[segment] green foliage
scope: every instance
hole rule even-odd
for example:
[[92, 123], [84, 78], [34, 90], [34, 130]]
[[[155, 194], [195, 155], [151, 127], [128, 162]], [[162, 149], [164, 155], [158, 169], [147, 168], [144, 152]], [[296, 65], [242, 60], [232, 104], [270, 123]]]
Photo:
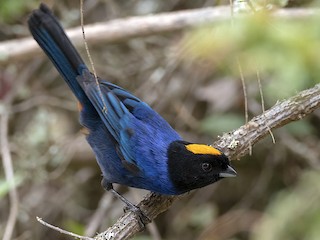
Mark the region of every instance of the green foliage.
[[16, 19], [17, 19], [21, 18], [26, 11], [26, 10], [31, 9], [30, 6], [35, 6], [35, 2], [39, 2], [35, 0], [30, 1], [20, 0], [13, 0], [15, 1], [9, 0], [0, 0], [0, 19], [1, 21], [9, 23]]
[[[0, 179], [0, 199], [2, 198], [9, 193], [10, 188], [10, 184], [6, 181], [4, 180], [6, 179]], [[17, 176], [17, 173], [14, 178], [14, 184], [15, 186], [19, 186], [22, 182], [23, 178], [19, 176]]]
[[266, 213], [266, 215], [257, 227], [251, 240], [268, 240], [279, 239], [286, 240], [301, 239], [316, 240], [320, 238], [320, 178], [319, 171], [310, 172], [304, 173], [296, 186], [292, 189], [281, 192], [271, 203]]
[[264, 85], [265, 96], [270, 99], [279, 99], [287, 97], [299, 91], [320, 81], [320, 55], [316, 49], [320, 49], [320, 29], [318, 25], [319, 19], [291, 20], [289, 21], [277, 19], [266, 13], [260, 13], [253, 16], [249, 15], [240, 17], [234, 19], [234, 25], [227, 21], [214, 26], [206, 26], [190, 32], [186, 37], [182, 45], [184, 49], [185, 57], [189, 59], [199, 60], [205, 60], [211, 64], [213, 69], [219, 68], [225, 75], [227, 71], [237, 77], [239, 76], [239, 61], [245, 76], [245, 80], [252, 79], [256, 79], [256, 72], [259, 71], [262, 79], [267, 81]]
[[84, 235], [85, 230], [85, 226], [82, 224], [76, 221], [70, 220], [68, 220], [64, 222], [64, 224], [65, 228], [69, 231], [80, 235]]

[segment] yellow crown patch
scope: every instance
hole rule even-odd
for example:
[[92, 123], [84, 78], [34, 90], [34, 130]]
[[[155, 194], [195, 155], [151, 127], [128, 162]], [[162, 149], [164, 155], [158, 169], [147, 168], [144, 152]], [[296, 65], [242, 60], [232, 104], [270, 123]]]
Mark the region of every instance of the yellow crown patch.
[[202, 144], [189, 144], [187, 145], [186, 146], [187, 150], [195, 154], [204, 154], [221, 155], [222, 153], [220, 151], [215, 148], [214, 147]]

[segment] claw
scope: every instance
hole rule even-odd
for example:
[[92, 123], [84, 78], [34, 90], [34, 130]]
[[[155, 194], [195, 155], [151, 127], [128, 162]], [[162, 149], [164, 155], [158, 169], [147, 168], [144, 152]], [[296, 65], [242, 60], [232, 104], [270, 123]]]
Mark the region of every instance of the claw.
[[137, 217], [137, 220], [140, 227], [141, 231], [144, 231], [147, 223], [151, 222], [151, 219], [143, 213], [141, 209], [135, 205], [130, 205], [132, 206], [127, 205], [124, 209], [125, 212], [130, 211], [134, 213]]

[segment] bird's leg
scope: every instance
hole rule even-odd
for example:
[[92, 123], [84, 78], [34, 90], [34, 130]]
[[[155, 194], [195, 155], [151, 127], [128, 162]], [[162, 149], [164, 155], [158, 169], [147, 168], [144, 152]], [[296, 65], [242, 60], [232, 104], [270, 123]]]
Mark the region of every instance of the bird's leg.
[[103, 177], [101, 184], [104, 188], [105, 190], [109, 191], [120, 200], [124, 203], [126, 204], [126, 206], [125, 211], [129, 211], [128, 210], [133, 212], [137, 215], [139, 224], [144, 231], [146, 223], [152, 222], [151, 221], [151, 219], [144, 214], [139, 207], [138, 207], [132, 203], [115, 190], [114, 189], [112, 183], [107, 182]]

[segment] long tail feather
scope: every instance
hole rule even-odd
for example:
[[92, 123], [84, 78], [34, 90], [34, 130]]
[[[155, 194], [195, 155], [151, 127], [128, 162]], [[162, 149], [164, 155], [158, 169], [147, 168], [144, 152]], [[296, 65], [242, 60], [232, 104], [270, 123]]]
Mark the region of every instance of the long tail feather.
[[33, 36], [40, 46], [48, 56], [67, 83], [81, 104], [91, 104], [89, 100], [76, 79], [77, 75], [81, 75], [82, 69], [86, 68], [85, 64], [77, 51], [69, 39], [58, 21], [51, 11], [45, 4], [41, 4], [39, 8], [32, 13], [28, 20], [29, 29]]

